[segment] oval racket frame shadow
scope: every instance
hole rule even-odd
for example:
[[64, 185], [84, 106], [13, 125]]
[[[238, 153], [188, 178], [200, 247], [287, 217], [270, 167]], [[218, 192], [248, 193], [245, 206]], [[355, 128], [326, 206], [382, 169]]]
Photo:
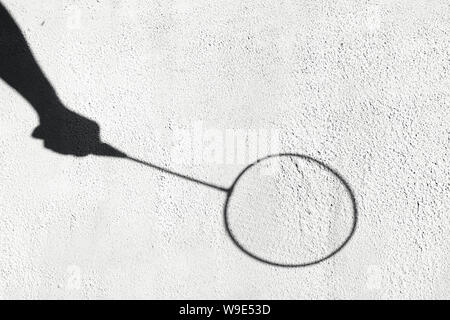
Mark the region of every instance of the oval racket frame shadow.
[[[346, 246], [355, 233], [358, 222], [358, 213], [357, 204], [354, 192], [348, 182], [334, 169], [322, 162], [309, 156], [300, 154], [290, 153], [281, 153], [267, 156], [256, 161], [250, 164], [239, 173], [239, 174], [228, 191], [223, 211], [225, 228], [228, 235], [237, 247], [248, 256], [260, 262], [274, 266], [279, 267], [294, 268], [310, 266], [320, 263], [334, 256]], [[302, 263], [281, 263], [268, 260], [253, 253], [244, 247], [237, 239], [231, 230], [228, 215], [228, 210], [231, 197], [232, 198], [235, 187], [241, 178], [248, 170], [264, 161], [281, 157], [290, 157], [304, 160], [317, 165], [333, 175], [344, 185], [352, 204], [352, 213], [353, 221], [351, 230], [343, 242], [338, 247], [328, 254], [315, 260]]]

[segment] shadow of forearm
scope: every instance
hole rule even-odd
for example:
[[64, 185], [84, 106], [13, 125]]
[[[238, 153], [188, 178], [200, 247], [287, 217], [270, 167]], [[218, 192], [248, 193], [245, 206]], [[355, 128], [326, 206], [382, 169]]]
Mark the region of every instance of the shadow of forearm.
[[57, 109], [63, 107], [54, 89], [36, 61], [26, 40], [16, 22], [6, 8], [0, 2], [0, 78], [13, 88], [28, 101], [38, 114], [39, 116], [43, 116], [47, 113], [51, 113], [53, 109]]

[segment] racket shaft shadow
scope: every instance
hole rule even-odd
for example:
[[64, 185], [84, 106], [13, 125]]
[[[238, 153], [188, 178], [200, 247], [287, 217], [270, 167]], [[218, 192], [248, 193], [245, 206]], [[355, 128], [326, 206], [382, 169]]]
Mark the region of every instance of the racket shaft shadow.
[[171, 175], [191, 182], [221, 191], [227, 193], [229, 193], [230, 188], [227, 188], [220, 186], [201, 180], [185, 175], [175, 172], [171, 171], [167, 169], [153, 164], [133, 157], [127, 156], [124, 158], [134, 162], [151, 168]]

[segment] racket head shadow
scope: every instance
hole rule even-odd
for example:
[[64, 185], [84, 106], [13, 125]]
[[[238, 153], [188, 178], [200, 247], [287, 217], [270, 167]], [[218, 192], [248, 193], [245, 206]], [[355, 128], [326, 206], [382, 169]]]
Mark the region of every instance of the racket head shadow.
[[[358, 211], [356, 198], [353, 189], [343, 176], [336, 170], [321, 161], [307, 155], [291, 153], [281, 153], [267, 156], [256, 161], [250, 164], [241, 171], [229, 189], [227, 195], [224, 206], [223, 213], [225, 229], [227, 234], [235, 245], [244, 253], [248, 256], [258, 261], [269, 265], [278, 267], [295, 268], [315, 265], [329, 259], [334, 256], [346, 246], [353, 236], [356, 230], [358, 222]], [[348, 231], [334, 247], [330, 251], [310, 260], [302, 261], [280, 261], [276, 259], [272, 259], [257, 252], [249, 247], [233, 230], [230, 215], [230, 210], [232, 206], [233, 199], [236, 195], [238, 185], [251, 170], [271, 160], [279, 161], [288, 158], [308, 163], [316, 166], [335, 179], [335, 181], [341, 185], [342, 192], [344, 192], [346, 196], [348, 204], [347, 216], [348, 224]], [[302, 201], [302, 199], [297, 200]]]

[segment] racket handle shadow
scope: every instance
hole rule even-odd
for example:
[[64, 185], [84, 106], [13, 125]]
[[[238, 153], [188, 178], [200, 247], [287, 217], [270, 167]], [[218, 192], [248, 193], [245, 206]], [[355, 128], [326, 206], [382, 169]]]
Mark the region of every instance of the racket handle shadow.
[[106, 143], [99, 143], [93, 151], [92, 153], [93, 155], [109, 157], [126, 158], [128, 158], [128, 155], [118, 149], [117, 149]]

